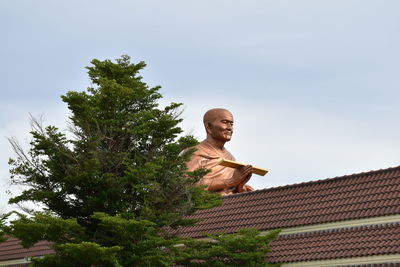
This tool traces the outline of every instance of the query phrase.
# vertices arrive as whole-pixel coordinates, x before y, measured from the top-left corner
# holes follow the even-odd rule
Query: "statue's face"
[[[207,131],[213,138],[226,142],[231,140],[232,135],[233,131],[233,117],[231,113],[229,111],[225,110],[221,110],[221,111],[216,112],[214,119],[209,122]]]

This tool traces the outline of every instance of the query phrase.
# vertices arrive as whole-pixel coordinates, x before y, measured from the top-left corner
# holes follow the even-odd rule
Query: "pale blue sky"
[[[290,0],[269,1],[241,0],[166,1],[136,0],[93,1],[16,0],[0,2],[0,71],[1,75],[0,122],[0,164],[1,186],[0,211],[7,209],[5,191],[8,187],[7,159],[13,155],[5,137],[16,136],[25,145],[29,139],[29,112],[36,116],[43,115],[47,123],[65,128],[67,111],[59,96],[69,90],[84,90],[89,84],[84,67],[89,65],[90,59],[114,59],[123,54],[129,54],[134,62],[142,60],[149,64],[142,76],[151,85],[161,85],[165,101],[183,102],[185,107],[183,128],[201,139],[205,138],[200,120],[205,110],[218,106],[229,108],[235,116],[236,127],[233,139],[227,146],[238,160],[270,169],[270,173],[263,177],[254,176],[250,184],[258,189],[396,166],[400,163],[400,128],[399,123],[400,75],[400,2],[396,0]]]

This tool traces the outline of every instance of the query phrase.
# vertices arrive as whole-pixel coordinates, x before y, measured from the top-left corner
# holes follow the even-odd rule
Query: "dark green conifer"
[[[219,197],[192,185],[205,174],[205,169],[187,174],[186,163],[192,152],[180,153],[198,142],[192,136],[181,136],[182,132],[178,125],[181,121],[179,109],[182,104],[174,103],[160,109],[158,102],[162,97],[159,91],[160,87],[149,87],[142,79],[138,72],[146,66],[144,62],[133,64],[128,56],[123,56],[115,62],[108,60],[92,60],[92,66],[87,68],[92,84],[85,92],[71,91],[61,97],[71,111],[69,132],[63,132],[53,126],[43,127],[40,121],[33,120],[32,140],[26,153],[15,140],[10,140],[18,156],[10,161],[13,183],[28,186],[21,194],[10,199],[10,203],[36,202],[44,205],[44,210],[20,217],[8,226],[3,225],[4,231],[22,240],[23,246],[30,246],[41,239],[54,242],[55,255],[33,260],[33,266],[172,266],[179,263],[192,266],[194,258],[221,267],[215,253],[216,245],[207,245],[198,241],[171,236],[164,230],[194,222],[182,219],[185,215],[193,213],[196,209],[212,207],[220,203]],[[268,239],[261,242],[260,250],[253,248],[253,253],[247,254],[253,263],[258,256],[260,260],[268,250],[267,241],[277,234],[273,233]],[[234,257],[222,264],[243,264],[243,255],[240,261]],[[240,237],[247,236],[248,240],[259,238],[252,232],[242,232]],[[227,250],[223,257],[228,259],[237,252]],[[222,238],[219,243],[222,249],[226,243]],[[187,244],[184,248],[176,244]]]

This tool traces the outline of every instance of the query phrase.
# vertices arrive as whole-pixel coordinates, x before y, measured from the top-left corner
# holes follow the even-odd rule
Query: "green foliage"
[[[184,219],[185,215],[191,214],[197,209],[208,208],[221,204],[221,196],[210,193],[200,187],[192,186],[208,171],[202,170],[187,172],[186,165],[197,142],[192,136],[181,136],[182,130],[177,126],[181,122],[179,110],[181,104],[172,103],[160,109],[158,103],[161,97],[158,87],[149,87],[138,74],[145,66],[144,62],[133,64],[128,56],[123,56],[115,62],[94,60],[88,72],[93,84],[86,92],[71,91],[61,97],[71,111],[69,132],[63,132],[54,126],[45,127],[37,120],[32,121],[32,139],[29,150],[25,152],[14,139],[10,139],[17,156],[10,160],[12,183],[28,186],[21,194],[10,199],[10,203],[36,202],[44,205],[44,210],[27,216],[21,215],[1,231],[22,239],[22,245],[28,247],[41,240],[52,241],[56,254],[33,260],[33,266],[172,266],[176,264],[193,265],[193,259],[210,262],[212,267],[247,262],[261,262],[268,249],[266,241],[250,229],[232,237],[214,236],[219,244],[183,239],[170,235],[167,229],[194,223],[194,221]],[[241,243],[252,251],[237,250],[235,246]],[[185,244],[185,248],[179,248],[178,244]]]
[[[9,214],[1,214],[0,217],[0,242],[7,241],[6,232],[8,229],[7,225],[6,225],[8,217],[11,215]]]
[[[64,219],[47,214],[38,212],[31,217],[20,215],[19,219],[12,222],[11,233],[16,237],[23,241],[21,244],[25,247],[29,247],[41,240],[48,240],[57,243],[65,243],[71,240],[79,241],[84,232],[84,228],[76,222],[76,219]]]
[[[238,232],[234,234],[221,234],[209,235],[208,240],[206,241],[199,241],[191,239],[187,239],[183,241],[184,246],[179,248],[179,255],[187,255],[187,257],[183,256],[178,262],[184,266],[252,266],[256,267],[261,266],[268,267],[279,266],[279,264],[273,264],[266,262],[265,258],[270,249],[269,243],[276,238],[280,231],[278,230],[271,231],[264,235],[260,235],[260,232],[255,229],[246,228],[248,229],[242,229]]]
[[[179,156],[181,151],[196,144],[196,140],[190,136],[185,136],[175,140],[182,131],[177,125],[182,121],[178,117],[180,104],[173,103],[159,110],[157,101],[161,98],[158,87],[150,88],[137,73],[146,65],[142,62],[131,64],[128,56],[124,56],[116,62],[93,60],[88,72],[94,85],[85,92],[70,91],[61,98],[67,103],[72,115],[70,116],[72,139],[53,126],[43,127],[40,122],[34,121],[32,135],[31,148],[26,155],[14,142],[19,158],[10,161],[12,168],[12,181],[17,184],[30,185],[22,194],[11,199],[10,203],[18,203],[24,201],[31,201],[43,203],[47,209],[63,218],[74,218],[89,223],[93,211],[105,212],[112,215],[122,212],[129,212],[138,217],[155,221],[160,225],[170,225],[183,215],[194,210],[193,193],[198,197],[216,198],[192,188],[193,180],[200,177],[191,176],[185,179],[186,168],[185,163],[190,155]]]
[[[33,259],[33,264],[30,266],[37,267],[53,266],[66,267],[90,267],[94,266],[115,267],[121,267],[117,259],[117,253],[122,249],[118,246],[110,247],[101,247],[99,244],[91,242],[83,242],[78,244],[73,243],[61,244],[55,246],[56,256],[46,256],[41,259]]]

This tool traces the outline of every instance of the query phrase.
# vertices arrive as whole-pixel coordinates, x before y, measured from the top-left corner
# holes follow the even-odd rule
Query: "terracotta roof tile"
[[[0,261],[4,261],[8,260],[19,259],[27,257],[40,256],[51,254],[55,252],[49,247],[50,243],[46,241],[40,241],[30,248],[27,249],[22,247],[19,240],[15,238],[10,238],[5,241],[0,243]]]
[[[179,229],[178,235],[191,237],[201,237],[207,234],[220,232],[231,233],[245,227],[250,227],[262,230],[293,227],[331,222],[400,214],[400,165],[399,167],[292,185],[267,189],[225,197],[223,206],[199,211],[188,218],[203,219],[195,225]],[[380,225],[346,228],[305,233],[281,235],[278,239],[272,242],[272,252],[267,256],[270,262],[290,262],[309,261],[380,255],[400,254],[400,223]],[[0,261],[27,257],[44,255],[53,253],[48,242],[43,241],[28,249],[23,249],[15,238],[11,238],[5,242],[0,243]],[[394,267],[400,264],[379,264],[361,265],[357,267]]]
[[[384,263],[380,264],[370,264],[354,265],[349,265],[337,266],[340,267],[400,267],[400,263]]]
[[[400,254],[400,223],[393,224],[368,226],[353,228],[330,230],[299,234],[284,235],[280,236],[271,243],[272,248],[272,252],[268,255],[268,259],[272,262],[281,262],[279,263],[289,262],[308,261],[357,257],[380,255]]]
[[[223,206],[199,211],[188,218],[203,219],[194,226],[186,227],[179,230],[180,236],[195,237],[202,237],[205,232],[210,233],[222,232],[227,233],[234,232],[244,227],[252,227],[262,230],[277,228],[284,228],[339,221],[389,215],[400,214],[400,167],[344,176],[298,184],[260,190],[248,193],[238,194],[225,197]]]
[[[29,263],[21,263],[17,264],[7,264],[7,267],[28,267],[29,265]]]

